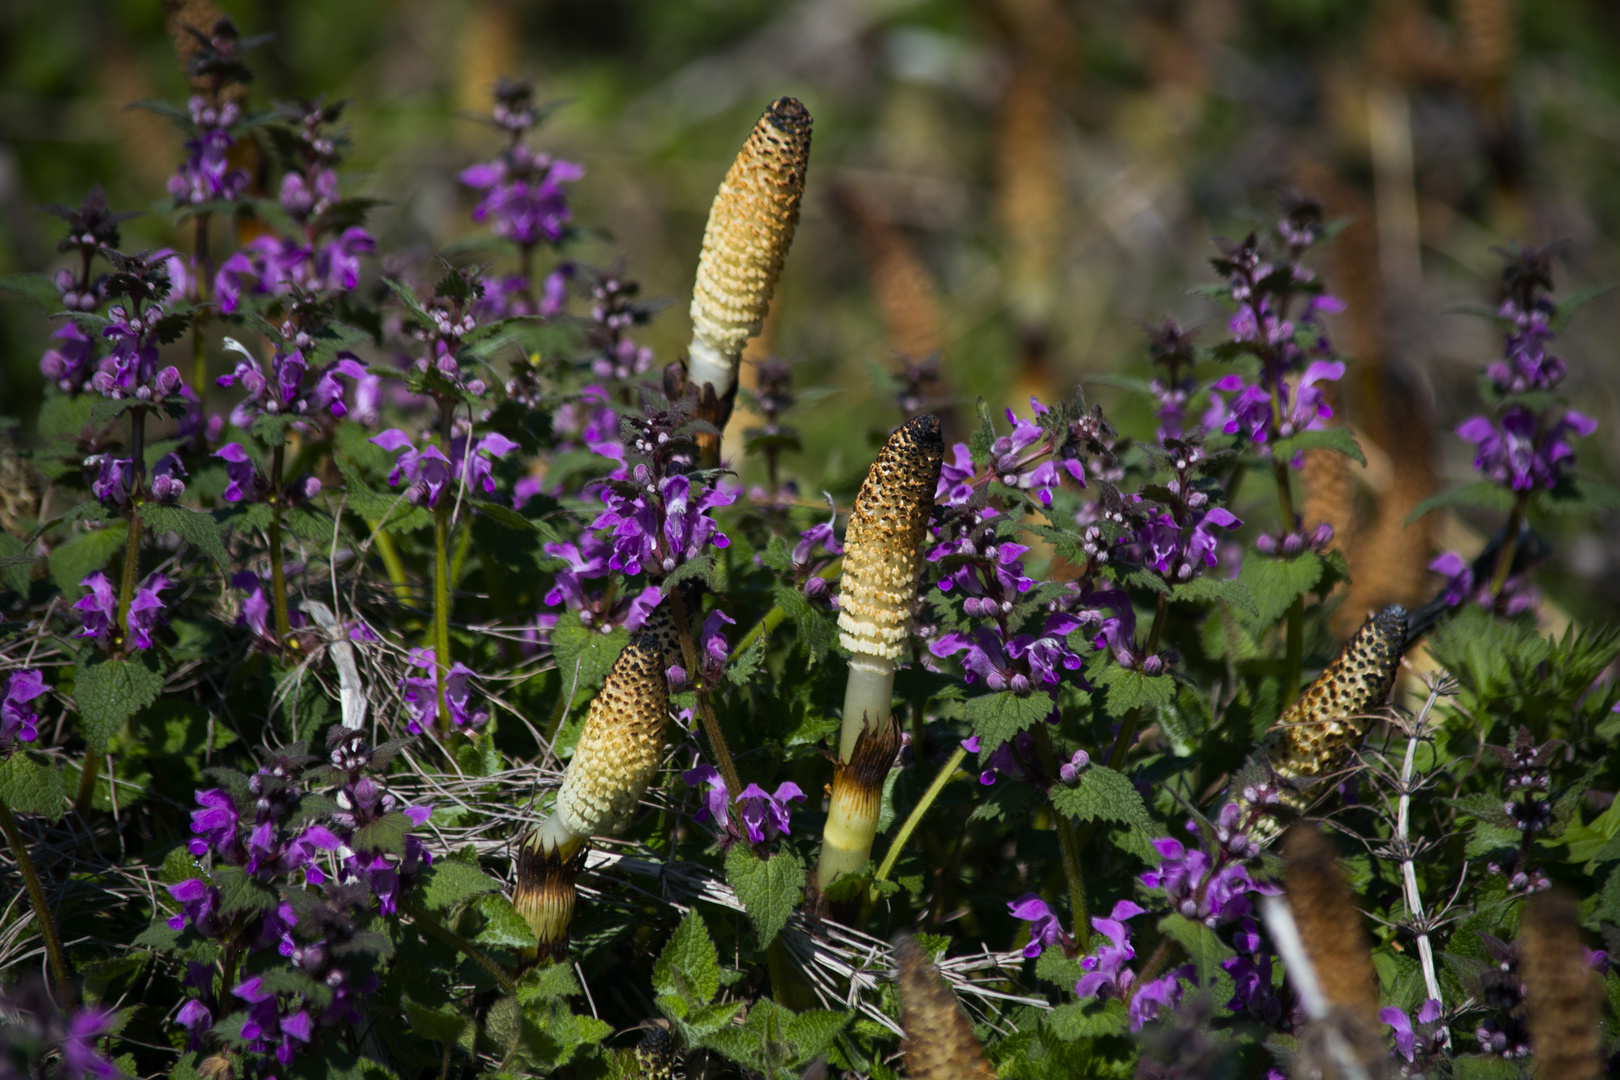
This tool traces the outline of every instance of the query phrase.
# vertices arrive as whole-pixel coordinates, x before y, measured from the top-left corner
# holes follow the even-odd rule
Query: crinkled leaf
[[[1273,446],[1273,454],[1277,460],[1289,460],[1296,454],[1311,450],[1324,449],[1339,453],[1365,466],[1366,458],[1349,427],[1335,426],[1321,429],[1304,431],[1289,438],[1278,440]]]
[[[833,617],[813,605],[798,589],[780,585],[774,592],[775,602],[794,623],[798,629],[800,641],[814,662],[820,664],[838,639],[837,624]]]
[[[1437,494],[1424,500],[1407,516],[1405,524],[1409,525],[1434,510],[1446,507],[1459,507],[1500,511],[1508,511],[1514,502],[1512,493],[1491,480],[1479,480],[1461,487]]]
[[[1315,586],[1322,575],[1323,566],[1320,557],[1313,552],[1304,552],[1292,559],[1270,558],[1251,553],[1244,558],[1238,580],[1246,587],[1252,597],[1256,623],[1262,627],[1271,625],[1283,616],[1294,601]]]
[[[431,526],[433,522],[431,514],[398,493],[376,491],[367,484],[354,464],[341,454],[335,454],[333,458],[344,480],[348,506],[363,517],[373,529],[386,528],[393,531],[411,531]]]
[[[48,762],[27,751],[19,751],[0,761],[0,800],[17,813],[42,815],[54,822],[62,819],[64,807],[64,791],[61,772]]]
[[[1124,668],[1113,662],[1110,653],[1097,653],[1098,658],[1087,672],[1087,677],[1097,689],[1107,689],[1106,708],[1109,716],[1120,717],[1134,709],[1157,707],[1173,700],[1176,692],[1174,679],[1168,675],[1148,676],[1137,670]]]
[[[659,994],[681,997],[695,1005],[704,1005],[712,1000],[721,987],[718,954],[700,915],[694,909],[689,911],[662,951],[653,971],[653,985]]]
[[[355,830],[350,845],[356,852],[378,852],[397,855],[403,854],[406,846],[406,835],[412,827],[412,821],[401,811],[394,811]]]
[[[425,871],[416,893],[421,904],[429,910],[440,911],[451,908],[475,896],[498,892],[502,887],[500,883],[474,866],[449,858],[441,858]]]
[[[1074,1002],[1054,1009],[1045,1017],[1045,1024],[1059,1040],[1068,1041],[1107,1035],[1122,1035],[1128,1030],[1129,1016],[1125,1003],[1118,999],[1109,999],[1100,1010],[1092,1010],[1088,1003]]]
[[[979,760],[981,765],[1001,743],[1011,741],[1017,734],[1042,722],[1052,713],[1053,700],[1043,692],[1022,696],[1007,691],[968,699],[963,706],[963,714],[972,724],[973,732],[981,738]]]
[[[80,716],[82,734],[95,752],[102,755],[109,751],[112,738],[121,730],[126,720],[157,699],[163,688],[163,675],[140,660],[114,659],[79,667],[75,678],[74,695]]]
[[[1148,812],[1140,794],[1125,775],[1104,765],[1093,764],[1081,772],[1075,786],[1060,784],[1053,787],[1050,795],[1054,808],[1074,821],[1104,820],[1134,825],[1152,833],[1158,829]]]
[[[47,313],[59,311],[62,307],[61,293],[52,277],[42,273],[26,273],[6,276],[0,279],[0,288],[23,298]]]
[[[806,880],[804,861],[791,851],[782,850],[766,858],[741,843],[732,847],[726,856],[726,873],[728,881],[744,905],[753,923],[761,946],[768,945],[776,936],[801,901]]]
[[[486,919],[485,924],[474,939],[474,943],[512,949],[533,948],[537,945],[536,935],[525,919],[518,913],[507,898],[501,895],[485,895],[478,898],[477,905],[480,912]]]
[[[0,533],[0,584],[22,597],[28,594],[32,566],[39,560],[34,546],[8,533]]]
[[[1200,602],[1238,608],[1252,616],[1258,614],[1255,603],[1246,586],[1239,579],[1209,577],[1205,576],[1176,584],[1171,591],[1172,602]]]
[[[599,687],[629,640],[629,633],[621,628],[605,635],[583,627],[576,613],[568,612],[560,615],[551,635],[553,655],[564,688],[576,685],[581,689]]]
[[[210,515],[179,506],[168,506],[147,502],[140,509],[140,519],[148,529],[160,532],[173,532],[208,555],[220,568],[227,568],[230,562],[220,534],[219,523]]]

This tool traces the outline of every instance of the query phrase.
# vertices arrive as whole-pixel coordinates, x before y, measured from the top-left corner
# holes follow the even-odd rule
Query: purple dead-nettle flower
[[[200,808],[191,812],[193,838],[189,843],[189,849],[194,856],[202,858],[212,852],[219,858],[233,865],[245,865],[249,856],[239,832],[239,813],[229,794],[221,789],[197,790],[195,796]]]
[[[169,587],[172,583],[162,574],[153,574],[137,589],[129,605],[126,623],[127,634],[124,646],[142,650],[152,647],[153,641],[150,633],[159,625],[166,624],[164,613],[165,606],[160,596],[161,591]]]
[[[409,656],[408,665],[426,673],[421,676],[406,675],[399,683],[410,716],[406,729],[412,734],[420,734],[432,727],[438,717],[438,702],[435,649],[427,648],[413,648]],[[451,723],[457,729],[473,731],[483,726],[489,719],[489,709],[474,703],[472,682],[479,676],[464,664],[455,661],[446,672],[444,682],[444,699]]]
[[[1150,566],[1164,576],[1175,581],[1186,581],[1199,574],[1202,568],[1213,567],[1218,563],[1215,552],[1218,540],[1213,528],[1234,528],[1243,523],[1222,507],[1209,507],[1203,510],[1187,509],[1179,522],[1171,513],[1162,513],[1153,518],[1139,532],[1136,540],[1143,564]]]
[[[268,489],[268,485],[257,471],[254,460],[240,443],[232,442],[223,446],[212,455],[223,460],[226,466],[227,484],[221,496],[228,502],[255,502]]]
[[[50,690],[38,669],[24,669],[15,671],[6,677],[0,699],[0,753],[7,752],[18,742],[32,742],[37,738],[38,712],[31,703]]]
[[[547,555],[564,561],[564,566],[556,571],[554,585],[543,598],[548,607],[561,605],[578,612],[582,625],[607,634],[620,627],[632,630],[639,628],[661,600],[661,592],[658,586],[649,585],[642,589],[625,591],[610,580],[613,572],[608,564],[611,552],[608,542],[598,534],[585,531],[576,541],[546,543],[543,548]],[[599,581],[605,588],[588,590],[587,582]]]
[[[588,346],[592,374],[599,379],[623,382],[649,370],[654,358],[653,351],[628,337],[629,330],[650,322],[654,309],[635,300],[640,291],[639,283],[624,278],[616,268],[597,276],[591,286],[592,307]]]
[[[92,378],[96,369],[95,344],[76,324],[69,322],[51,334],[51,344],[41,358],[40,372],[63,393],[78,394]]]
[[[133,479],[133,460],[129,458],[119,458],[110,454],[102,454],[86,460],[86,465],[94,464],[98,471],[97,478],[91,482],[91,491],[96,498],[109,507],[120,509],[128,505]]]
[[[228,337],[224,341],[225,348],[242,356],[232,374],[217,377],[218,386],[230,387],[240,383],[249,395],[232,409],[231,422],[238,427],[248,427],[260,413],[276,415],[309,415],[326,411],[340,419],[349,412],[343,400],[343,386],[337,380],[338,375],[357,381],[367,375],[364,365],[349,353],[340,353],[333,363],[312,373],[301,349],[275,350],[267,368],[240,342]]]
[[[185,490],[184,478],[188,475],[177,454],[171,452],[163,456],[154,464],[147,485],[147,492],[156,502],[171,503],[178,499]]]
[[[66,232],[56,247],[59,252],[76,254],[79,258],[78,270],[63,269],[57,272],[55,279],[63,308],[69,311],[91,312],[100,307],[106,296],[106,278],[92,277],[92,263],[97,256],[105,257],[118,248],[121,241],[120,226],[123,221],[138,216],[140,212],[113,212],[102,187],[96,184],[77,208],[54,204],[46,204],[43,208],[66,223]]]
[[[254,636],[258,647],[273,649],[280,647],[274,629],[273,609],[267,590],[269,584],[254,571],[238,571],[231,576],[230,583],[233,588],[247,593],[242,601],[236,625],[247,627]],[[303,611],[293,610],[288,612],[290,628],[297,629],[306,625],[307,619]]]
[[[723,823],[727,820],[729,800],[724,779],[716,767],[708,765],[699,765],[682,773],[682,781],[692,788],[703,787],[707,789],[703,797],[703,801],[694,819],[700,823],[711,821]]]
[[[1233,980],[1235,994],[1226,1004],[1233,1013],[1247,1016],[1279,1032],[1290,1033],[1304,1021],[1305,1013],[1286,980],[1280,987],[1273,984],[1274,955],[1252,918],[1241,918],[1234,939],[1238,955],[1222,961],[1221,966]]]
[[[1047,780],[1037,763],[1033,737],[1028,731],[1017,733],[1012,741],[999,744],[987,757],[979,778],[981,785],[988,786],[994,784],[999,775],[1020,783],[1026,783],[1038,787],[1045,787]],[[974,736],[961,744],[972,753],[980,753],[981,744],[978,736]]]
[[[409,436],[399,429],[390,429],[367,440],[397,455],[394,468],[389,475],[390,485],[398,485],[403,478],[407,485],[407,494],[411,501],[431,507],[437,507],[442,494],[453,480],[451,461],[435,446],[430,443],[418,452]]]
[[[713,686],[721,680],[730,657],[730,648],[724,633],[723,625],[735,625],[735,620],[717,608],[706,616],[702,624],[698,644],[699,660],[702,677],[706,685]]]
[[[1175,912],[1213,927],[1253,914],[1253,905],[1249,898],[1251,892],[1273,892],[1276,887],[1256,885],[1241,863],[1226,861],[1224,851],[1216,860],[1200,849],[1188,849],[1178,841],[1169,837],[1152,842],[1162,861],[1158,869],[1142,874],[1141,881],[1151,889],[1163,889]]]
[[[1190,964],[1176,968],[1156,979],[1140,984],[1130,998],[1129,1009],[1130,1026],[1132,1031],[1140,1031],[1145,1024],[1157,1019],[1162,1010],[1174,1011],[1181,1003],[1184,989],[1182,981],[1195,981],[1197,967]]]
[[[1473,467],[1498,484],[1516,491],[1555,487],[1575,455],[1568,438],[1589,436],[1597,429],[1596,420],[1570,409],[1557,421],[1545,425],[1529,408],[1515,406],[1507,410],[1498,424],[1483,416],[1472,417],[1457,428],[1457,434],[1477,447]]]
[[[792,801],[803,801],[806,797],[799,787],[790,781],[783,781],[773,793],[768,793],[757,784],[749,784],[737,797],[738,814],[752,844],[758,844],[790,833],[789,808],[787,804]]]
[[[1029,940],[1022,950],[1025,957],[1032,959],[1039,957],[1044,949],[1056,945],[1066,948],[1072,947],[1073,941],[1062,928],[1061,922],[1044,899],[1034,893],[1026,893],[1007,905],[1014,918],[1029,923]]]
[[[1558,308],[1550,296],[1553,285],[1551,266],[1552,248],[1530,248],[1514,253],[1505,265],[1502,273],[1505,295],[1496,313],[1507,325],[1503,360],[1488,365],[1486,373],[1498,395],[1552,389],[1563,380],[1568,368],[1563,359],[1547,353],[1547,345],[1554,336],[1550,324]]]
[[[1431,562],[1428,568],[1446,579],[1445,602],[1449,607],[1471,602],[1490,610],[1500,609],[1505,616],[1511,618],[1535,608],[1539,602],[1541,595],[1528,574],[1513,574],[1504,580],[1500,594],[1492,594],[1489,581],[1477,581],[1471,564],[1457,553],[1448,551]]]
[[[236,141],[229,130],[243,118],[240,105],[233,101],[213,101],[201,95],[193,95],[188,102],[188,114],[195,133],[186,143],[187,159],[168,181],[167,189],[176,207],[200,205],[218,200],[234,200],[243,196],[250,178],[246,170],[229,165],[228,153]]]
[[[842,555],[844,550],[834,531],[836,507],[827,521],[800,533],[800,538],[791,550],[790,557],[799,586],[806,596],[813,600],[836,601],[830,596],[828,582],[820,573],[831,561],[833,557]],[[826,558],[815,559],[813,554],[818,546]]]
[[[287,1012],[283,1012],[276,992],[266,987],[263,976],[254,976],[232,989],[232,995],[247,1003],[247,1019],[239,1033],[250,1051],[257,1053],[273,1052],[276,1059],[283,1066],[290,1064],[302,1046],[308,1043],[313,1036],[312,1023],[308,1011],[289,1003]],[[302,998],[293,996],[293,1001],[301,1005]]]
[[[931,654],[941,658],[964,652],[961,662],[969,683],[982,680],[988,689],[1023,694],[1060,682],[1059,668],[1075,672],[1082,666],[1081,658],[1067,647],[1067,634],[1081,624],[1071,616],[1055,613],[1047,617],[1040,636],[1026,633],[1006,638],[998,626],[981,627],[968,634],[951,632],[938,637],[928,644]]]
[[[1418,1065],[1418,1069],[1410,1070],[1404,1065],[1401,1070],[1403,1075],[1411,1075],[1423,1072],[1422,1066],[1430,1055],[1441,1047],[1445,1037],[1438,1029],[1444,1014],[1441,1002],[1428,998],[1419,1009],[1415,1018],[1397,1007],[1385,1007],[1379,1011],[1379,1020],[1390,1027],[1394,1043],[1394,1050],[1409,1066]]]
[[[497,160],[467,168],[460,175],[461,183],[483,193],[473,213],[474,221],[490,221],[496,235],[508,238],[523,247],[531,247],[543,241],[557,243],[572,215],[561,184],[575,182],[585,174],[578,164],[557,159],[515,141]]]
[[[1126,966],[1136,955],[1130,941],[1131,929],[1128,924],[1130,919],[1145,913],[1144,909],[1130,900],[1119,900],[1108,917],[1092,917],[1092,925],[1107,941],[1081,960],[1082,969],[1088,972],[1076,983],[1075,992],[1078,997],[1106,999],[1112,997],[1124,998],[1136,980],[1136,972]]]
[[[116,623],[118,600],[115,588],[106,574],[98,571],[83,579],[79,585],[89,591],[73,605],[81,618],[82,629],[76,637],[92,639],[104,648],[111,648],[113,630]]]

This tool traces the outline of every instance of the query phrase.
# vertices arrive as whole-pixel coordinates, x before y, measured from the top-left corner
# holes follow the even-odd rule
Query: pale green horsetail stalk
[[[996,1073],[951,990],[916,939],[911,934],[902,934],[896,941],[895,949],[902,1014],[904,1071],[909,1080],[994,1080]]]
[[[881,802],[881,791],[900,738],[891,716],[895,663],[906,648],[918,581],[924,564],[923,546],[943,458],[943,443],[939,421],[932,415],[922,415],[899,428],[883,447],[864,481],[851,514],[846,535],[839,618],[842,644],[851,652],[838,759],[817,880],[822,889],[841,876],[859,872],[869,856]]]
[[[739,363],[745,343],[761,329],[798,221],[810,150],[812,118],[801,102],[786,96],[773,102],[760,118],[717,191],[705,229],[690,309],[693,331],[688,360],[688,379],[699,395],[699,416],[723,429],[735,393]],[[702,450],[718,452],[718,438],[699,439]]]
[[[615,836],[629,825],[639,800],[659,769],[669,714],[668,688],[663,651],[657,632],[642,632],[633,637],[615,662],[602,689],[591,703],[580,739],[564,776],[553,814],[530,834],[519,852],[514,905],[539,938],[541,955],[556,957],[566,945],[568,924],[572,914],[577,876],[583,866],[586,841],[592,836]]]

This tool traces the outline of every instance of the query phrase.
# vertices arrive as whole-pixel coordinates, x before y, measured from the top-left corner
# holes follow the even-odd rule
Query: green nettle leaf
[[[715,997],[720,987],[720,971],[717,951],[700,915],[694,908],[688,913],[663,950],[653,970],[653,986],[659,994],[680,998],[694,1005],[705,1005]]]
[[[1096,687],[1107,689],[1106,708],[1109,716],[1120,717],[1132,710],[1161,706],[1173,700],[1177,691],[1173,677],[1166,675],[1148,676],[1137,670],[1124,668],[1113,662],[1109,653],[1097,653],[1100,668],[1094,675],[1088,670],[1087,677]]]
[[[1058,785],[1051,790],[1051,800],[1057,810],[1076,821],[1105,820],[1133,825],[1155,833],[1157,828],[1137,790],[1125,775],[1104,765],[1094,764],[1083,770],[1074,786]]]
[[[474,939],[474,943],[512,949],[533,948],[537,945],[537,938],[527,922],[515,909],[506,897],[499,895],[485,895],[478,898],[477,905],[480,912],[486,919],[485,924]]]
[[[1277,559],[1250,554],[1244,558],[1238,579],[1252,596],[1257,624],[1267,626],[1282,618],[1294,601],[1315,586],[1323,572],[1322,560],[1315,552],[1305,552],[1292,559]]]
[[[629,639],[629,633],[621,628],[605,635],[582,626],[577,613],[569,612],[559,616],[551,638],[554,658],[564,688],[576,685],[578,689],[588,689],[600,686]]]
[[[963,715],[971,722],[974,733],[981,738],[979,760],[981,764],[1003,743],[1013,740],[1017,734],[1042,722],[1052,713],[1053,700],[1043,692],[1021,696],[1008,691],[969,699],[963,704]]]
[[[79,583],[86,577],[105,567],[115,554],[125,549],[128,524],[119,520],[102,528],[82,532],[59,545],[51,552],[48,563],[53,580],[67,598],[76,599],[83,593]]]
[[[774,594],[775,602],[795,624],[799,632],[799,639],[814,662],[819,664],[838,640],[838,631],[836,621],[832,616],[817,608],[797,589],[779,585]]]
[[[1234,950],[1218,939],[1213,929],[1198,921],[1179,914],[1170,914],[1161,919],[1159,926],[1160,931],[1180,944],[1197,968],[1199,980],[1203,985],[1210,985],[1226,974],[1221,967],[1221,962],[1236,955]]]
[[[1124,1002],[1116,998],[1106,1002],[1100,1011],[1088,1012],[1086,1003],[1075,1002],[1060,1007],[1047,1014],[1044,1023],[1059,1040],[1070,1041],[1107,1035],[1122,1035],[1129,1029],[1129,1010]]]
[[[354,464],[339,453],[332,456],[344,480],[347,505],[376,529],[386,528],[392,531],[407,532],[430,527],[433,523],[432,515],[425,509],[414,504],[397,492],[378,492],[367,484]]]
[[[45,312],[56,312],[62,309],[62,296],[52,277],[42,273],[22,273],[0,278],[0,289],[10,292],[27,300]]]
[[[222,541],[218,522],[210,515],[183,507],[146,503],[140,509],[140,519],[148,529],[158,532],[173,532],[208,555],[221,569],[229,566],[229,557]]]
[[[18,751],[0,762],[0,801],[19,813],[43,815],[54,823],[62,818],[64,810],[64,790],[61,772],[45,760],[27,751]]]
[[[126,720],[157,699],[163,688],[163,675],[141,661],[114,658],[80,667],[75,678],[74,697],[79,710],[82,734],[97,754],[107,754],[112,739],[122,728]]]
[[[1172,602],[1201,602],[1238,608],[1252,616],[1258,614],[1255,601],[1241,580],[1203,576],[1172,586],[1171,595]]]
[[[1335,451],[1365,466],[1366,459],[1357,441],[1349,428],[1336,426],[1317,430],[1308,430],[1286,439],[1278,440],[1273,446],[1273,454],[1277,460],[1290,460],[1294,455],[1308,450],[1323,449]]]
[[[461,1045],[473,1023],[473,1019],[451,1006],[444,1006],[436,1009],[425,1006],[405,997],[402,1002],[412,1033],[417,1036],[434,1042]]]
[[[350,846],[357,851],[374,851],[397,855],[405,853],[406,835],[414,825],[402,811],[394,811],[355,830]]]
[[[784,849],[766,859],[741,843],[732,847],[726,857],[726,876],[753,921],[761,946],[768,945],[776,936],[802,899],[806,878],[805,863],[795,854]]]
[[[501,883],[475,867],[448,857],[438,860],[424,872],[417,894],[423,906],[431,910],[440,911],[451,908],[475,896],[498,892],[502,889]]]
[[[789,545],[784,537],[773,534],[764,550],[760,552],[761,563],[783,575],[790,575],[794,573],[794,566]]]

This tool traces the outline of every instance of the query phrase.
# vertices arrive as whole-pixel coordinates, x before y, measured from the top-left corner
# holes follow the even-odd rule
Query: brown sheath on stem
[[[589,844],[577,841],[560,849],[543,847],[538,834],[531,834],[520,849],[517,862],[517,882],[513,897],[513,906],[529,925],[538,939],[538,957],[543,960],[558,960],[566,953],[568,934],[576,898],[576,882],[585,862]]]
[[[1539,1062],[1537,1080],[1596,1080],[1603,1072],[1601,1012],[1603,989],[1590,967],[1581,943],[1576,906],[1563,897],[1539,893],[1527,902],[1518,949],[1521,976],[1524,981],[1532,1048]]]
[[[823,890],[839,877],[859,873],[869,860],[881,808],[884,786],[902,742],[902,728],[891,715],[874,728],[869,726],[862,730],[850,759],[836,763],[820,863],[817,869],[817,887]]]
[[[916,939],[911,934],[901,934],[895,944],[904,1034],[903,1050],[906,1076],[913,1080],[994,1080],[996,1073],[951,990]]]

